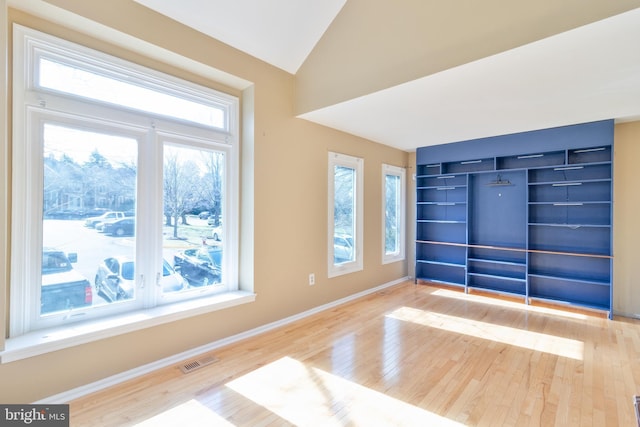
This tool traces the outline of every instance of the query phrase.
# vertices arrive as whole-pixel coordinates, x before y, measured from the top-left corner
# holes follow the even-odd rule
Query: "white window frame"
[[[382,263],[386,264],[404,260],[405,258],[406,208],[406,169],[401,167],[386,164],[382,164]],[[398,245],[398,252],[388,253],[386,250],[386,176],[397,176],[400,180],[400,187],[398,190],[398,196],[396,206],[397,211],[396,218],[397,223],[396,226],[399,234]]]
[[[328,220],[327,247],[328,277],[331,278],[363,270],[363,244],[364,240],[363,236],[364,208],[364,159],[344,154],[333,152],[329,152],[328,157]],[[355,245],[355,254],[354,261],[337,264],[334,263],[334,246],[335,220],[334,216],[335,194],[335,175],[334,171],[336,166],[340,166],[350,168],[355,171],[355,186],[354,190],[355,208],[354,219],[355,223],[353,240]]]
[[[239,291],[238,276],[239,160],[239,101],[236,97],[221,93],[19,25],[14,24],[12,204],[12,221],[10,297],[10,338],[19,337],[34,331],[52,327],[68,332],[56,334],[68,341],[69,345],[62,345],[49,335],[39,338],[40,345],[46,341],[49,348],[60,348],[163,323],[172,319],[182,318],[254,300],[253,293]],[[45,320],[40,315],[35,293],[39,293],[39,271],[42,243],[42,158],[37,146],[23,143],[35,140],[42,144],[40,125],[43,120],[72,125],[82,122],[89,128],[113,131],[137,139],[139,158],[147,157],[145,165],[139,163],[138,180],[137,216],[150,220],[150,225],[137,227],[137,271],[152,279],[162,267],[156,260],[144,261],[139,257],[159,252],[159,227],[162,223],[162,209],[153,211],[151,200],[162,200],[162,150],[158,148],[160,139],[175,138],[189,139],[193,145],[225,152],[226,166],[225,220],[224,225],[225,246],[224,289],[211,292],[194,292],[180,300],[146,295],[134,304],[117,304],[124,308],[90,307],[79,316],[49,316]],[[106,103],[40,88],[36,84],[38,58],[49,56],[73,65],[81,63],[83,68],[113,76],[125,76],[136,82],[148,82],[150,88],[201,102],[209,102],[225,109],[225,129],[196,124],[191,122],[112,106]],[[79,329],[74,323],[80,321],[87,325]],[[33,341],[25,338],[20,346]],[[34,355],[34,349],[24,354]],[[7,348],[13,347],[9,338]],[[7,358],[0,354],[2,361]]]

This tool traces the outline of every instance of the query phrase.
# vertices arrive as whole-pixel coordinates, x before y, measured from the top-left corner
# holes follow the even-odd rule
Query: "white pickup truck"
[[[108,211],[99,216],[95,217],[87,218],[85,221],[85,226],[91,228],[95,228],[97,224],[104,222],[114,221],[119,219],[123,219],[125,216],[125,212],[115,211]]]

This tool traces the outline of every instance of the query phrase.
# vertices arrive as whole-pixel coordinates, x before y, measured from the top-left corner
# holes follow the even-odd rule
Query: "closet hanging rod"
[[[524,159],[537,158],[542,157],[545,155],[543,154],[533,154],[531,155],[521,155],[516,157],[519,159]]]
[[[566,167],[558,167],[554,168],[555,171],[574,170],[584,169],[584,166],[568,166]]]
[[[490,186],[509,186],[514,185],[507,179],[503,180],[501,174],[498,174],[496,180],[490,182],[485,185]]]
[[[575,150],[574,153],[587,153],[591,152],[602,151],[606,149],[606,147],[599,147],[597,148],[585,149]]]
[[[583,184],[580,182],[569,182],[567,183],[555,183],[551,185],[554,187],[573,186],[579,186]]]

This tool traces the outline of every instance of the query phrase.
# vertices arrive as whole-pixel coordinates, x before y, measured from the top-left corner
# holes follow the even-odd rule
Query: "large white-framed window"
[[[403,168],[386,164],[382,164],[382,197],[383,202],[382,211],[383,224],[382,229],[383,242],[382,255],[383,264],[404,260],[405,258],[405,214],[406,170]]]
[[[363,269],[363,248],[364,168],[364,159],[334,152],[329,152],[328,161],[328,251],[328,278],[359,271]]]
[[[239,187],[238,98],[215,91],[19,25],[14,25],[14,54],[13,107],[10,337],[16,337],[34,330],[166,307],[238,290],[238,200]]]

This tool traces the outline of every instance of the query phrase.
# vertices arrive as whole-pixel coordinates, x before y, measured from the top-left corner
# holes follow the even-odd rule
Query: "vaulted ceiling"
[[[604,119],[632,120],[640,118],[640,13],[640,2],[573,1],[559,2],[551,0],[514,5],[499,1],[471,2],[439,2],[419,0],[384,1],[380,0],[249,0],[230,2],[222,0],[135,0],[297,76],[299,117],[408,151],[420,146]]]
[[[621,121],[640,120],[640,0],[622,0],[510,2],[498,0],[443,2],[428,0],[193,0],[133,0],[143,5],[290,73],[296,77],[296,108],[298,117],[408,151],[422,146],[612,118]]]

